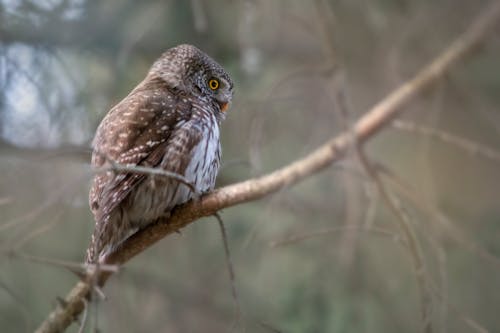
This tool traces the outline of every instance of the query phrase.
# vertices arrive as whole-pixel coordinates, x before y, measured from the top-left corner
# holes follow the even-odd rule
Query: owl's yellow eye
[[[210,89],[215,90],[219,88],[219,81],[216,79],[210,79],[208,83]]]

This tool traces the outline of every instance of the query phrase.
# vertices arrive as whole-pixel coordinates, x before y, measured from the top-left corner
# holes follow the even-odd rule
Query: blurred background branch
[[[225,187],[204,197],[198,202],[191,202],[175,210],[165,223],[161,223],[147,227],[128,239],[119,250],[112,254],[104,263],[111,265],[124,263],[167,235],[175,232],[201,217],[215,214],[221,209],[264,197],[278,190],[296,183],[314,174],[343,157],[351,145],[363,143],[386,126],[392,118],[402,111],[402,107],[451,70],[451,66],[461,60],[482,42],[500,18],[500,3],[495,3],[480,14],[465,33],[457,39],[440,55],[413,78],[403,84],[376,105],[354,124],[352,136],[349,131],[334,138],[305,157],[265,176]],[[388,192],[363,152],[359,152],[362,163],[388,205],[401,222],[400,226],[413,259],[414,270],[419,286],[422,302],[422,332],[432,332],[432,299],[422,251],[408,217]],[[51,313],[37,331],[41,333],[58,332],[64,330],[79,314],[85,308],[83,300],[91,294],[94,280],[102,287],[112,272],[93,273],[76,285],[66,298],[64,304]]]
[[[0,327],[6,331],[33,331],[55,304],[67,311],[57,294],[72,287],[94,224],[87,204],[88,180],[94,175],[88,164],[90,142],[96,127],[106,111],[128,93],[144,75],[151,63],[166,49],[180,43],[193,43],[221,62],[236,80],[235,102],[222,129],[224,163],[218,179],[219,192],[205,199],[199,208],[211,202],[215,212],[224,197],[223,213],[241,311],[237,327],[230,326],[236,320],[219,229],[212,223],[195,223],[141,253],[140,259],[128,262],[105,289],[108,302],[74,302],[85,307],[86,317],[68,331],[124,331],[219,332],[227,330],[258,332],[419,332],[429,323],[436,332],[494,331],[500,326],[498,289],[500,278],[498,175],[500,63],[499,27],[485,26],[496,13],[497,2],[482,0],[425,1],[417,0],[318,0],[311,3],[300,0],[273,1],[255,0],[166,1],[0,0],[0,218]],[[395,115],[364,114],[387,93],[404,82],[469,25],[474,14],[491,5],[473,31],[489,28],[492,32],[465,65],[443,74],[438,63],[418,84],[418,95],[406,86],[386,104],[378,104],[375,110],[394,109]],[[392,214],[351,143],[361,123],[367,136],[379,131],[363,148],[384,187],[400,205],[421,248],[430,294],[430,318],[419,314],[421,294],[408,252],[408,242],[398,227],[398,214]],[[322,171],[291,187],[285,177],[256,192],[238,181],[259,177],[313,151],[332,136],[344,138],[342,159],[333,164],[325,159]],[[232,209],[234,189],[241,189],[238,202],[264,195],[285,185],[286,189]],[[448,66],[465,49],[461,39],[444,63]],[[290,238],[289,247],[270,247],[271,240]],[[180,209],[195,218],[196,205]],[[434,89],[422,89],[439,78]],[[466,44],[478,36],[468,35]],[[411,111],[391,119],[401,111]]]

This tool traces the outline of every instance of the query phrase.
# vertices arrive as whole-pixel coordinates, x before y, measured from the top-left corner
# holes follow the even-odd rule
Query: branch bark
[[[106,259],[105,264],[123,264],[161,239],[202,217],[209,216],[222,209],[261,198],[298,182],[316,173],[342,158],[355,139],[361,145],[384,128],[392,119],[402,112],[402,107],[423,92],[444,75],[457,63],[478,47],[500,18],[500,2],[494,1],[483,10],[464,33],[458,38],[440,55],[411,79],[404,83],[377,104],[356,122],[351,130],[331,139],[305,157],[266,175],[238,183],[219,189],[195,202],[190,202],[175,209],[167,223],[160,223],[150,226],[139,232],[126,241],[123,246]],[[89,276],[76,284],[66,297],[63,305],[59,305],[45,320],[35,332],[40,333],[61,332],[74,321],[83,310],[85,305],[84,300],[88,298],[91,292],[91,281],[97,281],[99,286],[103,286],[112,273],[107,271],[97,272],[97,277]]]

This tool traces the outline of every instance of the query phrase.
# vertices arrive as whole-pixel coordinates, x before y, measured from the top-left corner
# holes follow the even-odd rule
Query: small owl
[[[126,97],[109,111],[98,127],[93,143],[92,167],[106,170],[95,175],[89,196],[89,203],[96,222],[86,259],[88,263],[101,262],[125,240],[140,229],[162,218],[167,217],[173,208],[192,199],[196,194],[189,186],[173,178],[130,171],[113,170],[113,165],[137,166],[161,169],[182,176],[201,193],[213,190],[221,159],[221,150],[219,138],[219,127],[231,102],[233,93],[233,83],[224,69],[210,57],[192,45],[180,45],[166,51],[153,65],[144,80]]]

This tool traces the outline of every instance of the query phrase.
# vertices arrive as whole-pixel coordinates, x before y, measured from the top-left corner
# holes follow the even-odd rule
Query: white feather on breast
[[[193,184],[199,193],[204,193],[213,189],[215,185],[216,176],[219,168],[220,156],[219,128],[215,120],[211,131],[206,127],[203,128],[203,139],[191,150],[191,159],[185,171],[184,176],[187,180]],[[193,198],[196,194],[191,191],[186,185],[179,185],[170,201],[176,205],[184,203]]]
[[[128,199],[127,210],[123,210],[122,217],[128,221],[130,226],[141,228],[155,221],[159,218],[167,215],[176,206],[185,203],[197,195],[187,186],[172,179],[150,176],[138,186]],[[215,118],[213,115],[208,123],[198,124],[194,124],[187,122],[183,124],[189,131],[198,130],[202,131],[202,139],[191,149],[189,162],[186,167],[183,175],[188,181],[194,185],[198,193],[204,193],[213,189],[215,185],[216,177],[219,168],[221,151],[219,139],[219,127]],[[176,163],[180,161],[173,161],[170,163]]]

